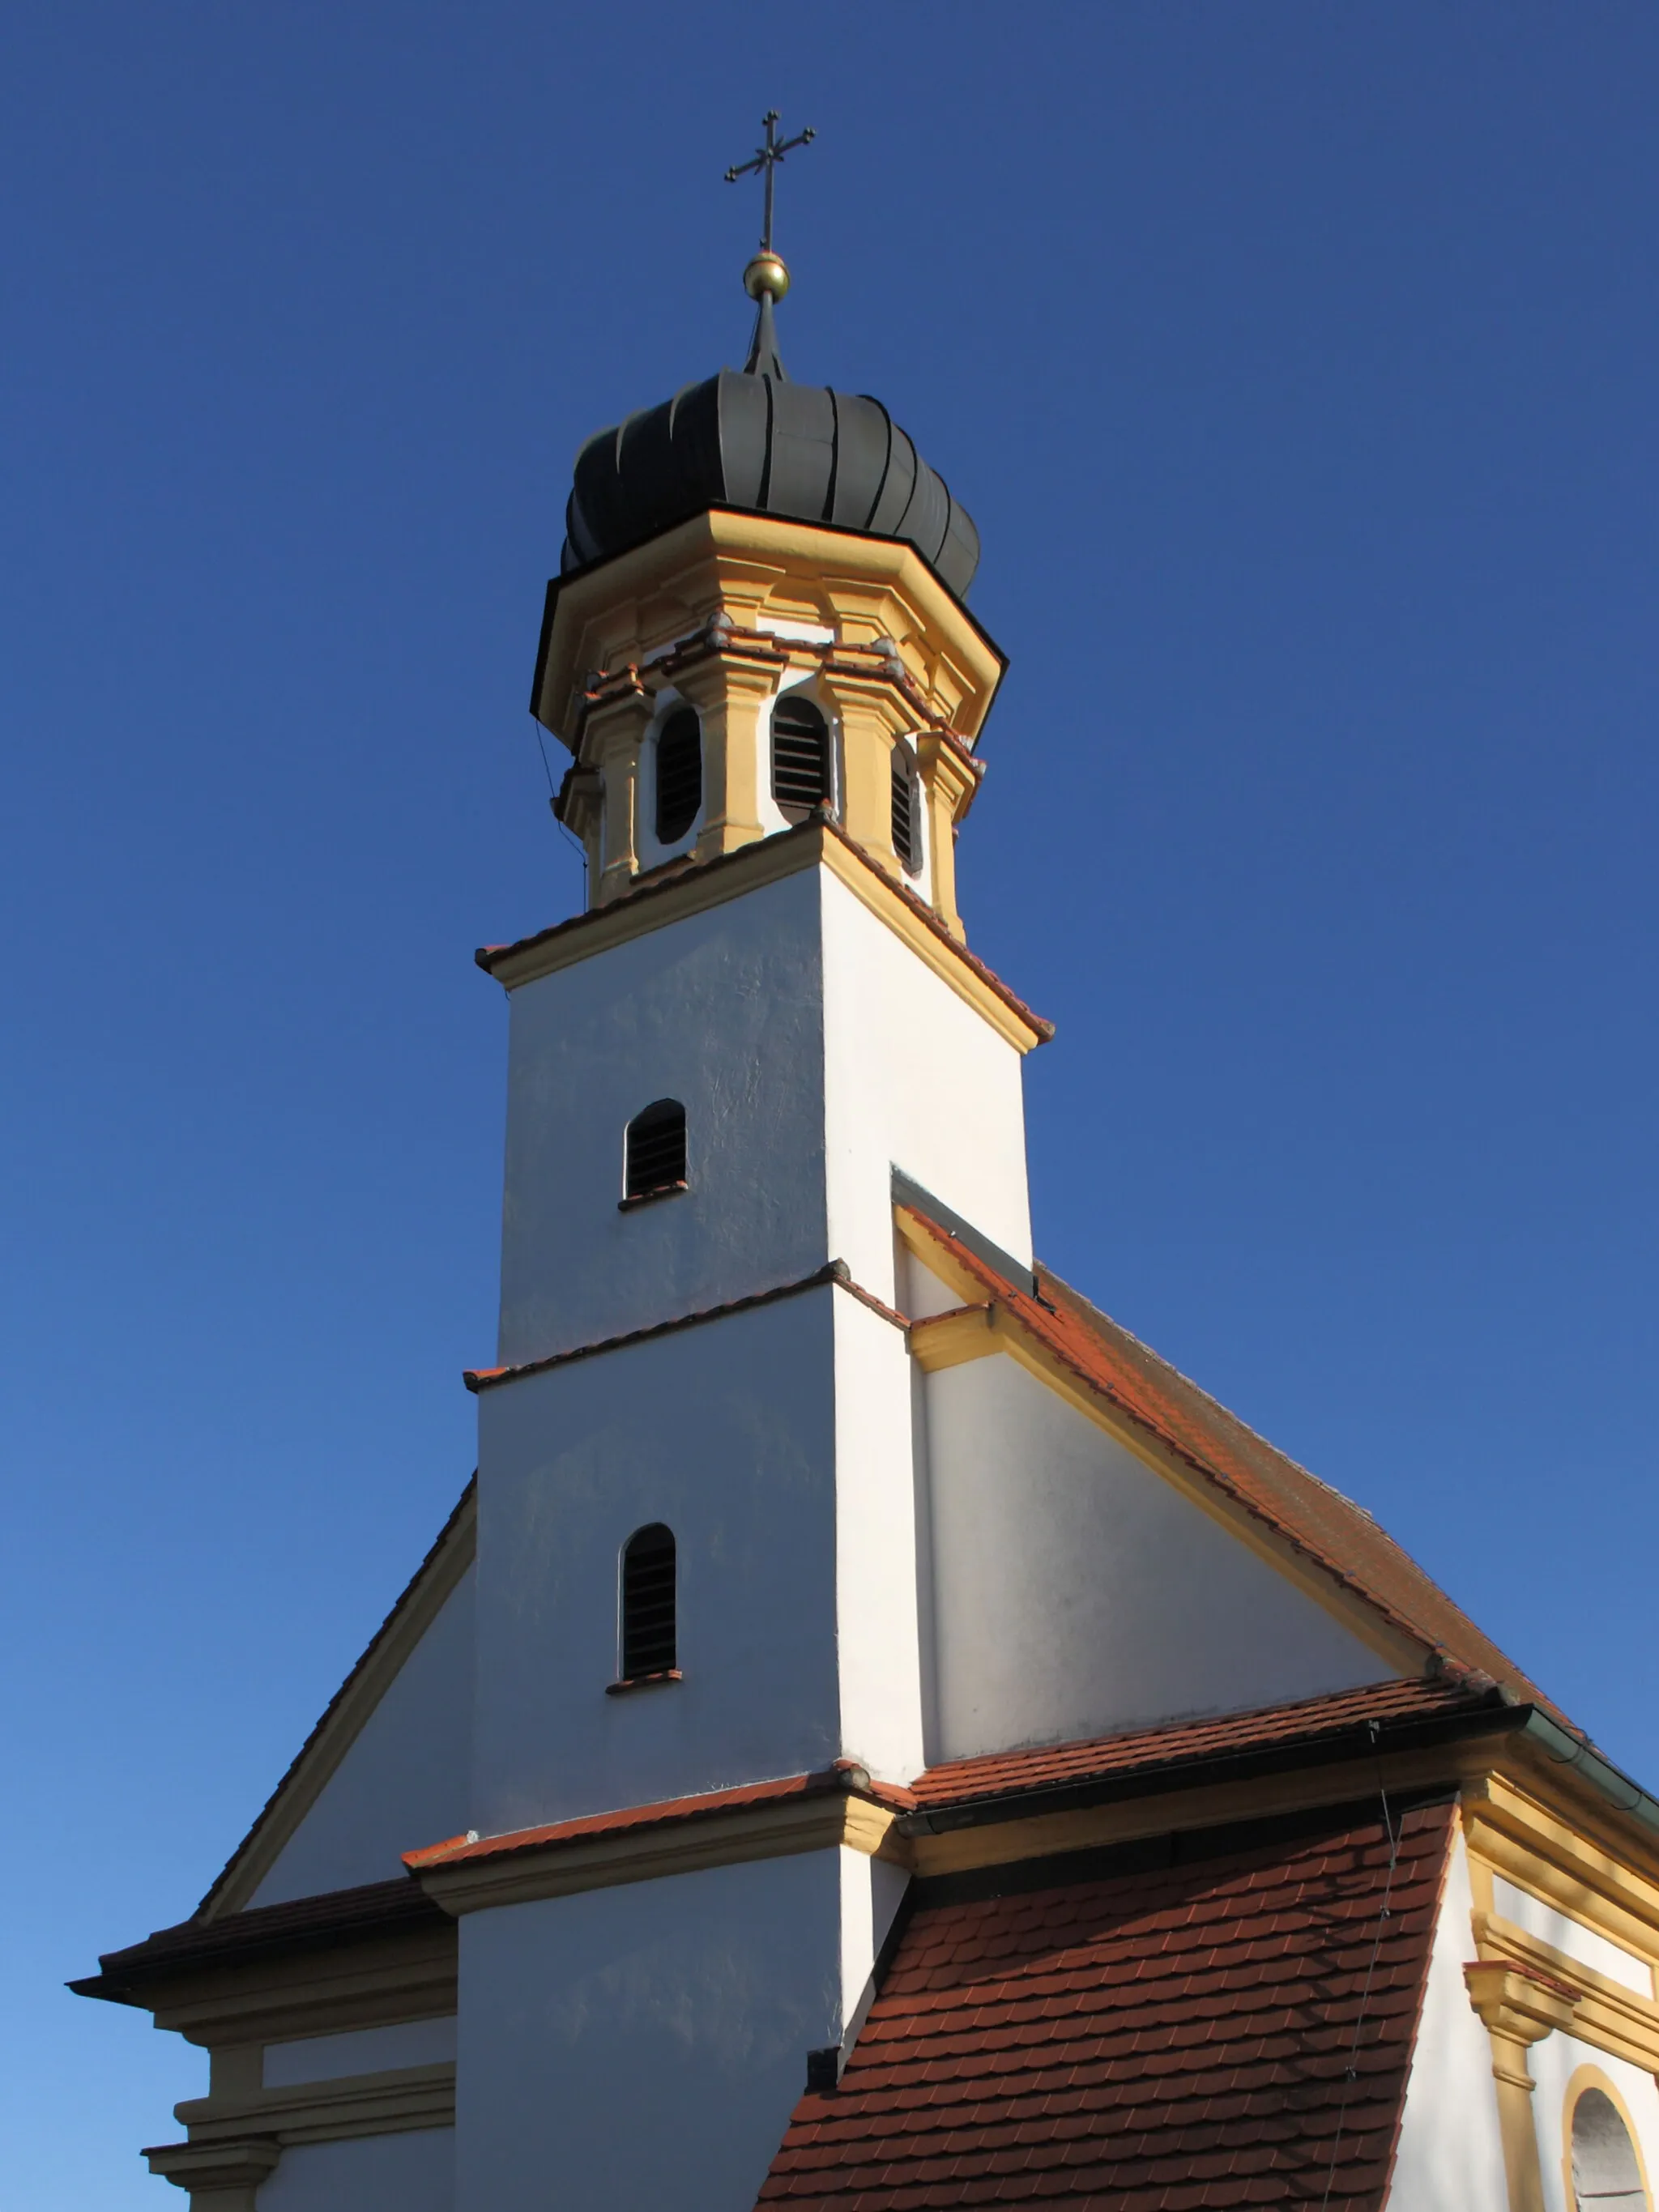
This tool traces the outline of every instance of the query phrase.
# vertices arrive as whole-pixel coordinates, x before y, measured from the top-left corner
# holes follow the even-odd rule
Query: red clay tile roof
[[[911,1791],[920,1809],[955,1806],[1119,1775],[1127,1777],[1295,1744],[1362,1735],[1370,1722],[1382,1727],[1467,1714],[1474,1717],[1490,1707],[1496,1717],[1506,1710],[1494,1687],[1482,1680],[1453,1675],[1434,1680],[1403,1679],[1268,1708],[1187,1721],[1103,1738],[990,1754],[940,1764],[922,1772]]]
[[[872,1781],[863,1771],[842,1761],[833,1768],[683,1797],[597,1813],[548,1825],[472,1840],[460,1836],[404,1853],[404,1863],[414,1873],[635,1831],[675,1825],[753,1806],[833,1793],[858,1795],[899,1810],[908,1810],[915,1802],[909,1791]]]
[[[1307,2204],[1332,2212],[1376,2212],[1388,2183],[1449,1836],[1450,1808],[1437,1805],[1403,1815],[1395,1869],[1380,1820],[1198,1860],[963,1901],[929,1904],[926,1884],[836,2091],[803,2098],[760,2195],[760,2205],[804,2212],[924,2212],[930,2207],[1051,2203],[1144,2212]]]
[[[1395,1628],[1467,1670],[1490,1674],[1564,1722],[1565,1717],[1364,1510],[1288,1458],[1048,1270],[1036,1268],[1037,1297],[1017,1287],[921,1211],[907,1206],[898,1209],[948,1252],[994,1302],[1075,1375],[1369,1604]]]

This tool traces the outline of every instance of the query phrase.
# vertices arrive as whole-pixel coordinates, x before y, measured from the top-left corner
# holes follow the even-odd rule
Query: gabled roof
[[[1127,1427],[1172,1453],[1222,1496],[1358,1599],[1389,1627],[1461,1670],[1489,1675],[1518,1696],[1563,1717],[1529,1680],[1363,1509],[1279,1451],[1040,1263],[1029,1286],[1021,1287],[914,1205],[896,1207],[902,1225],[956,1279],[969,1279],[974,1304],[984,1305],[1117,1414]],[[953,1319],[946,1313],[912,1325],[913,1344]]]
[[[1451,1828],[1449,1807],[1437,1804],[1396,1815],[1392,1837],[1376,1814],[1326,1816],[1322,1827],[1217,1850],[1202,1833],[1107,1854],[1084,1880],[1064,1861],[963,1881],[921,1882],[889,1972],[836,2090],[803,2097],[759,2197],[760,2206],[806,2212],[908,2212],[1000,2203],[1103,2206],[1132,2212],[1318,2203],[1328,2212],[1376,2212],[1387,2191]]]
[[[390,1683],[469,1566],[476,1551],[476,1472],[424,1559],[310,1732],[246,1833],[197,1908],[197,1917],[212,1918],[244,1906],[332,1774]]]

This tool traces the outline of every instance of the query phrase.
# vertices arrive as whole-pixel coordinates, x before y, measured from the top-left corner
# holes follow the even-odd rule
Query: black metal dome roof
[[[723,371],[589,439],[577,455],[561,564],[563,573],[644,542],[670,526],[711,507],[731,507],[889,537],[914,544],[958,597],[964,597],[977,565],[981,543],[971,520],[878,400],[790,382],[776,355],[769,297],[763,298],[749,364],[742,372]]]

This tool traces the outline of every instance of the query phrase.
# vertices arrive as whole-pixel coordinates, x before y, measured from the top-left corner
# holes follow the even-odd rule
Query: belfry
[[[980,550],[969,515],[881,403],[787,379],[775,315],[789,281],[771,228],[777,117],[754,161],[767,191],[749,356],[583,445],[534,665],[532,711],[568,754],[555,808],[586,854],[585,909],[477,956],[510,1003],[499,1341],[477,1370],[478,1467],[430,1552],[191,1918],[106,1957],[78,1991],[142,2009],[210,2053],[210,2087],[147,2159],[204,2212],[732,2212],[1064,2204],[1122,2211],[1310,2204],[1340,2212],[1539,2212],[1649,2204],[1646,2160],[1659,2154],[1659,1803],[1614,1769],[1355,1504],[1282,1455],[1034,1257],[1027,1188],[1021,1065],[1052,1030],[969,946],[956,866],[1005,659],[966,604]]]

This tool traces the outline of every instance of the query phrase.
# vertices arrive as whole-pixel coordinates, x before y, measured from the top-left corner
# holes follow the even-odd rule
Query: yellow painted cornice
[[[532,711],[567,744],[574,744],[591,672],[644,665],[684,646],[714,617],[723,615],[741,629],[763,631],[773,623],[828,630],[838,644],[865,647],[888,638],[934,719],[972,743],[982,726],[1006,665],[1000,651],[915,549],[903,542],[771,516],[716,508],[697,515],[640,546],[550,585]]]
[[[479,964],[510,991],[628,941],[816,866],[827,870],[1018,1052],[1025,1053],[1053,1036],[1053,1025],[1031,1011],[914,895],[903,890],[830,821],[819,818],[739,848],[716,860],[693,866],[511,946],[485,949],[477,956]]]

